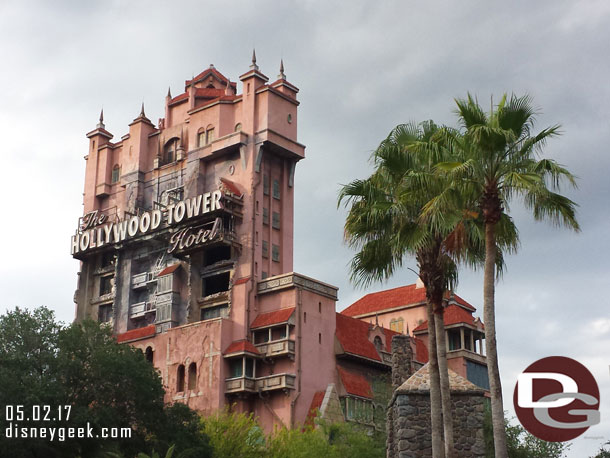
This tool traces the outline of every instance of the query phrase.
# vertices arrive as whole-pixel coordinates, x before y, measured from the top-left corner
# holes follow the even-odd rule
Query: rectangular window
[[[254,343],[256,344],[260,344],[265,343],[269,341],[269,334],[268,329],[264,329],[264,330],[254,332]]]
[[[214,141],[215,137],[215,132],[213,128],[207,131],[207,144],[209,144]]]
[[[269,225],[269,209],[265,207],[263,209],[263,224],[268,225]]]
[[[209,276],[202,278],[202,297],[209,296],[221,292],[228,291],[229,287],[230,277],[230,272],[223,272],[218,274]]]
[[[268,273],[265,271],[263,271],[262,274],[262,278],[263,280],[267,278],[268,277]]]
[[[245,376],[250,378],[254,378],[254,360],[251,358],[246,358],[245,363]]]
[[[276,229],[280,229],[280,216],[279,212],[274,212],[276,211],[272,212],[272,227]]]
[[[108,294],[112,292],[112,288],[114,277],[112,276],[103,276],[105,277],[100,277],[100,281],[99,296],[102,296]]]
[[[120,168],[117,164],[112,170],[111,183],[113,184],[118,182],[120,177]]]
[[[157,293],[169,292],[173,290],[173,274],[169,274],[171,275],[165,275],[158,278],[157,285]]]
[[[269,195],[269,176],[266,174],[264,174],[263,177],[263,191],[264,195]]]
[[[280,260],[280,249],[278,245],[273,244],[272,247],[272,260],[276,262],[279,262]]]
[[[223,304],[217,306],[202,308],[201,311],[201,315],[200,320],[206,320],[221,317],[225,318],[228,317],[228,304]]]
[[[284,325],[280,327],[276,327],[272,329],[272,340],[274,341],[281,340],[286,338],[286,326]]]
[[[105,305],[100,305],[98,309],[98,321],[104,323],[108,322],[112,320],[112,306],[111,304],[107,304]]]
[[[201,147],[205,145],[206,132],[200,132],[198,135],[198,147]]]
[[[262,246],[262,254],[263,258],[268,258],[269,256],[269,246],[268,241],[264,240],[263,239]]]
[[[272,190],[274,199],[280,199],[280,185],[278,180],[273,180],[273,188]]]
[[[230,377],[233,378],[242,377],[243,373],[243,360],[244,359],[240,358],[239,359],[235,359],[231,360],[230,367]]]

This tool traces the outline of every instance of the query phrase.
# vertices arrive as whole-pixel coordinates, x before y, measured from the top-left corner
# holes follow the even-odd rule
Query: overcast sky
[[[578,191],[566,191],[579,205],[580,235],[535,221],[516,203],[510,209],[520,229],[522,247],[517,255],[509,258],[507,272],[497,288],[497,330],[506,408],[512,411],[512,394],[518,373],[541,356],[560,355],[576,358],[592,371],[601,388],[603,421],[574,442],[570,457],[580,458],[593,454],[610,434],[610,313],[607,305],[610,213],[609,208],[610,82],[610,1],[466,1],[444,2],[394,1],[283,1],[184,2],[132,1],[85,2],[77,1],[3,1],[0,5],[0,124],[2,164],[0,168],[3,261],[0,265],[0,312],[10,307],[48,305],[62,321],[72,321],[78,263],[69,256],[69,239],[81,214],[87,133],[94,128],[103,105],[107,129],[119,140],[145,103],[147,116],[155,123],[162,115],[168,84],[177,95],[187,79],[212,64],[234,81],[247,70],[254,45],[261,71],[274,79],[283,56],[288,80],[300,88],[299,141],[307,145],[306,159],[297,165],[295,215],[295,271],[338,286],[341,310],[366,293],[349,284],[347,265],[352,254],[341,242],[345,210],[335,208],[339,185],[370,174],[369,154],[397,123],[430,119],[455,126],[454,99],[472,91],[486,107],[492,93],[497,101],[502,92],[530,93],[541,111],[536,125],[541,128],[560,122],[564,134],[547,145],[547,153],[580,177]],[[482,311],[482,273],[462,272],[458,293]],[[385,285],[375,285],[370,291],[412,283],[416,276],[406,269]]]

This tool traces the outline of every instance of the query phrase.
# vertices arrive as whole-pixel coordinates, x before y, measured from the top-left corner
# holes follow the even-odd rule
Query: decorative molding
[[[299,287],[304,289],[324,296],[336,301],[338,298],[338,288],[311,278],[302,275],[297,273],[291,272],[292,273],[283,274],[278,276],[270,277],[258,283],[258,287],[257,288],[258,294],[264,294],[280,290]]]

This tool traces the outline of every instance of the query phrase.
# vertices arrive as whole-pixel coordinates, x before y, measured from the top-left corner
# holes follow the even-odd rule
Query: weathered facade
[[[333,420],[344,419],[373,423],[375,415],[375,381],[390,374],[392,362],[390,348],[393,331],[336,313],[337,287],[293,272],[294,175],[297,162],[304,158],[305,147],[297,141],[298,89],[286,80],[282,64],[277,80],[271,83],[259,69],[254,55],[250,69],[239,77],[242,89],[212,66],[186,82],[182,93],[165,97],[165,116],[154,125],[142,110],[129,126],[129,132],[115,142],[105,127],[102,115],[96,128],[88,133],[83,215],[71,242],[71,253],[81,264],[75,300],[77,321],[92,317],[111,326],[119,341],[140,348],[159,371],[166,389],[166,402],[183,402],[205,414],[230,405],[241,411],[253,412],[268,431],[276,425],[293,426],[308,420],[318,410]],[[385,404],[377,413],[385,416]]]

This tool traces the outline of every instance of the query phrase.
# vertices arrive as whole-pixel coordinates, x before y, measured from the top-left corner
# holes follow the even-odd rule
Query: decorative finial
[[[225,95],[233,95],[231,86],[230,81],[228,78],[226,82]]]
[[[215,69],[214,64],[211,63],[209,67],[210,69],[214,69],[214,67]]]
[[[407,322],[406,331],[406,335],[408,336],[410,335],[409,326]]]
[[[141,111],[139,116],[142,117],[146,117],[144,109],[144,102],[142,102]]]
[[[286,79],[285,73],[284,72],[284,68],[283,59],[281,59],[280,68],[280,72],[278,76],[278,79]]]
[[[171,98],[171,87],[168,86],[168,90],[167,95],[168,98]]]
[[[378,314],[376,311],[375,318],[375,326],[378,327],[379,325],[378,318]]]
[[[103,121],[104,120],[103,113],[103,107],[101,110],[99,121],[96,127],[99,128],[105,128],[105,125]]]
[[[255,49],[253,48],[252,60],[252,64],[251,64],[250,68],[257,70],[258,70],[258,67],[256,61],[257,61],[256,56]]]

